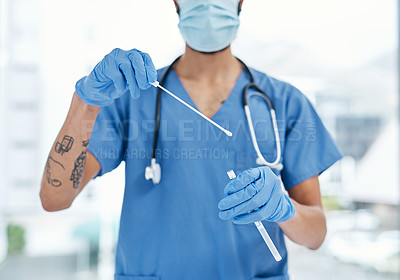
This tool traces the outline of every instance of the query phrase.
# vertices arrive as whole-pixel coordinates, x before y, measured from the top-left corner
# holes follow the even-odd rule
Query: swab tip
[[[231,134],[233,133],[227,130],[224,130],[225,134],[229,136],[230,137],[232,137],[233,134]]]

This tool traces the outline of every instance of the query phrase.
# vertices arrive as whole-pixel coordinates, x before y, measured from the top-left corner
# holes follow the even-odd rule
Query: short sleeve
[[[101,176],[106,173],[111,171],[120,165],[123,159],[124,152],[123,127],[124,111],[118,100],[113,103],[100,109],[99,113],[95,122],[89,144],[88,149],[91,152],[101,165],[101,169],[97,176]]]
[[[288,189],[312,177],[320,174],[341,158],[342,156],[330,134],[325,127],[309,100],[296,88],[290,86],[290,90],[286,107],[286,120],[285,147],[283,153],[283,161],[284,169],[282,170],[281,177],[286,189]]]

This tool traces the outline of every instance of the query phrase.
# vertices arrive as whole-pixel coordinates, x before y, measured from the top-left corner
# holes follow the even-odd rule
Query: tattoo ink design
[[[86,141],[82,141],[82,146],[84,147],[88,147],[89,144],[89,140],[84,140]]]
[[[55,152],[59,153],[59,154],[63,155],[64,152],[68,152],[71,148],[73,144],[74,140],[71,136],[65,135],[61,143],[59,142],[56,143],[55,148]]]
[[[79,156],[76,160],[74,164],[74,168],[71,175],[70,180],[71,181],[73,181],[73,188],[77,189],[79,186],[81,179],[83,176],[84,169],[86,161],[87,152],[85,149]]]
[[[55,160],[50,156],[49,156],[47,161],[46,164],[46,175],[48,183],[52,185],[54,187],[59,187],[63,184],[62,183],[61,181],[57,179],[53,179],[51,173],[50,168],[53,167],[53,169],[56,169],[61,167],[64,171],[65,170],[64,166],[59,162]]]

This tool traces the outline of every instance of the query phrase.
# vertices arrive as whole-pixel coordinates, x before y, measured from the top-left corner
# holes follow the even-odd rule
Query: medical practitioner
[[[285,245],[284,235],[296,243],[315,250],[320,247],[326,235],[326,224],[321,202],[318,176],[342,156],[307,98],[293,86],[246,66],[232,55],[230,46],[237,33],[242,0],[174,0],[179,18],[179,28],[186,43],[185,53],[170,66],[156,71],[149,54],[135,49],[127,50],[115,49],[104,57],[89,74],[77,82],[70,109],[65,122],[51,149],[44,171],[40,195],[44,210],[55,211],[68,208],[89,181],[115,169],[121,162],[125,161],[125,187],[116,257],[115,280],[238,279],[258,279],[281,280],[288,279],[288,257]],[[149,84],[159,80],[161,85],[232,133],[231,138],[170,96]],[[261,221],[283,259],[279,261],[275,260],[253,223]],[[278,163],[266,165],[255,150],[245,113],[243,95],[248,103],[260,153],[266,162],[272,163],[278,158]],[[253,81],[255,85],[269,97],[271,104],[259,95],[255,87],[246,88]],[[271,106],[275,109],[279,142],[275,136]],[[226,174],[233,169],[238,176],[231,180]]]

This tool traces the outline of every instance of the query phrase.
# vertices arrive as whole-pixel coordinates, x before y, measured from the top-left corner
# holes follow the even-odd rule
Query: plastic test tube
[[[262,222],[258,221],[253,223],[257,226],[257,228],[265,242],[273,256],[276,261],[279,262],[282,258],[274,244],[266,230],[263,225]],[[236,175],[234,171],[232,170],[231,170],[227,172],[227,173],[230,179],[232,179],[236,178]]]

